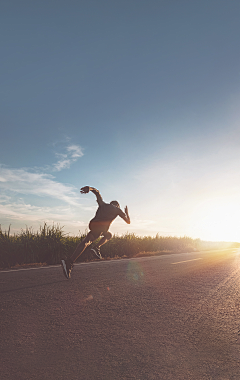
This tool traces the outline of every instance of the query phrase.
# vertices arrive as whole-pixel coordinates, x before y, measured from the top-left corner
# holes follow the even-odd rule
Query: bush
[[[35,233],[32,229],[27,227],[18,234],[10,235],[10,225],[8,231],[3,232],[0,225],[0,268],[8,268],[19,265],[34,263],[40,263],[55,264],[59,263],[61,258],[72,254],[78,244],[86,235],[86,233],[74,238],[63,233],[63,228],[58,225],[48,226],[45,222],[42,228],[40,226],[40,231]],[[174,253],[181,252],[189,252],[198,250],[209,249],[227,248],[227,243],[204,242],[199,239],[194,239],[187,237],[165,237],[157,235],[154,237],[146,236],[142,237],[128,233],[122,236],[114,235],[108,243],[102,246],[101,250],[103,258],[110,258],[126,257],[130,258],[139,256],[148,255],[153,252],[157,254],[164,252]],[[78,261],[86,261],[91,260],[89,247],[80,257]]]

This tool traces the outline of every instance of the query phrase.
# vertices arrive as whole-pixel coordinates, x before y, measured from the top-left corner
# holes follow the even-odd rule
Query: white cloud
[[[64,160],[60,160],[55,164],[54,165],[54,169],[57,171],[61,171],[62,169],[66,169],[70,168],[72,161],[69,159],[62,159]]]
[[[56,157],[57,157],[60,159],[56,162],[58,163],[53,164],[53,170],[57,171],[61,171],[63,169],[68,169],[73,163],[77,161],[77,159],[83,156],[84,155],[82,149],[79,145],[70,145],[65,148],[67,152],[68,153],[55,153]]]
[[[76,145],[72,145],[67,147],[67,151],[71,153],[71,157],[74,158],[78,158],[83,156],[82,148],[80,146]]]
[[[87,227],[87,223],[79,219],[79,212],[82,219],[86,219],[88,213],[94,208],[81,205],[79,190],[73,186],[57,181],[53,174],[49,174],[49,172],[58,172],[63,169],[67,169],[83,155],[82,149],[79,145],[70,143],[70,139],[66,138],[64,141],[54,144],[55,148],[57,144],[60,151],[54,152],[58,162],[43,167],[25,168],[11,168],[0,164],[0,209],[1,223],[14,223],[18,230],[25,224],[33,226],[37,228],[44,222],[51,224],[56,223],[66,226],[66,230],[73,230],[76,232]],[[41,206],[43,200],[45,204]],[[61,143],[61,150],[59,146]]]
[[[47,221],[53,222],[51,221],[57,220],[60,222],[67,221],[74,216],[72,210],[68,207],[62,207],[58,206],[54,207],[40,207],[25,203],[23,200],[17,202],[13,202],[5,204],[0,204],[0,214],[5,217],[17,220],[25,220],[26,218],[30,221]]]
[[[11,197],[5,194],[0,194],[0,202],[9,202],[11,198]]]
[[[15,193],[26,194],[30,194],[40,196],[48,196],[65,202],[71,205],[79,206],[79,202],[76,194],[76,190],[74,187],[57,182],[53,176],[48,174],[42,173],[33,173],[25,169],[11,169],[1,166],[0,167],[0,175],[5,180],[0,182],[0,189],[6,192],[10,191]]]
[[[0,204],[0,210],[2,230],[7,229],[11,223],[11,233],[18,232],[26,225],[35,229],[35,230],[39,230],[39,227],[46,223],[49,225],[58,224],[63,227],[65,232],[74,231],[74,235],[78,234],[80,230],[82,234],[87,228],[87,223],[78,219],[80,216],[75,214],[75,208],[61,206],[51,207],[40,207],[25,203],[22,199],[18,201],[5,204]]]

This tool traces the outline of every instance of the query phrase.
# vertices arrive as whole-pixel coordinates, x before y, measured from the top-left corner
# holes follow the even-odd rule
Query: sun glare
[[[204,240],[219,241],[240,241],[240,205],[239,201],[237,202],[229,201],[229,197],[227,200],[222,198],[220,199],[215,199],[206,201],[201,203],[193,213],[191,221],[192,225],[190,228],[195,237],[197,236]]]

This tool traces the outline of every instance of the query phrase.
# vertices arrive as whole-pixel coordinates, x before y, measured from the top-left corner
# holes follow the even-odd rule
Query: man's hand
[[[85,194],[89,192],[90,188],[89,186],[84,186],[86,187],[82,187],[80,190],[80,193],[83,194]]]
[[[123,219],[125,220],[127,224],[130,224],[130,218],[128,212],[128,208],[127,205],[124,209],[126,217],[126,218]]]
[[[97,199],[97,204],[98,202],[99,206],[103,204],[104,203],[100,194],[98,190],[94,188],[89,186],[85,186],[80,189],[80,193],[83,194],[89,193],[91,191],[95,195]]]

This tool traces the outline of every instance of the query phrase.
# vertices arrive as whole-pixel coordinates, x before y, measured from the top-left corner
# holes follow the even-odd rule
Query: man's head
[[[110,204],[114,205],[116,207],[120,208],[120,206],[118,202],[116,201],[111,201]]]

